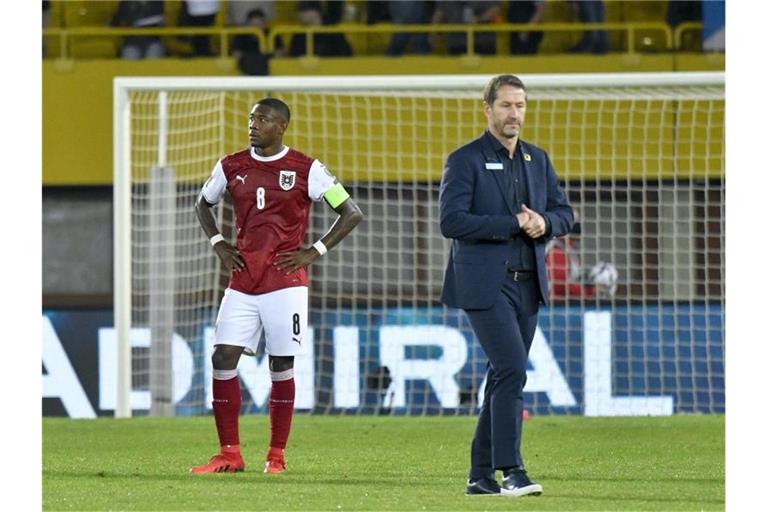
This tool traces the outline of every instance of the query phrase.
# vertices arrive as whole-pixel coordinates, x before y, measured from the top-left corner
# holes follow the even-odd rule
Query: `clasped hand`
[[[547,224],[543,217],[538,213],[523,205],[523,211],[517,214],[517,221],[523,231],[531,238],[539,238],[540,236],[544,236],[544,233],[547,229]]]
[[[516,215],[521,229],[530,237],[534,239],[543,236],[546,230],[546,223],[542,215],[530,209],[523,203],[521,212]]]

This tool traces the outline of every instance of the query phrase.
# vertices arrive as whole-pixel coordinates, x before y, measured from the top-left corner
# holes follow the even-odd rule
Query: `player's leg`
[[[241,405],[241,394],[240,383],[236,368],[244,347],[220,344],[215,346],[212,358],[212,386],[213,400],[212,404],[221,453],[231,455],[236,458],[241,458],[240,452],[239,429],[239,413]]]
[[[295,396],[294,365],[294,356],[303,352],[307,328],[307,310],[308,292],[306,287],[291,287],[260,296],[260,306],[265,332],[266,350],[269,355],[270,373],[272,384],[269,403],[271,432],[270,445],[265,466],[265,473],[282,473],[285,469],[285,461],[284,454],[291,428]]]
[[[272,382],[269,401],[270,429],[271,431],[269,449],[265,464],[265,472],[274,474],[283,472],[285,468],[285,449],[291,427],[295,397],[294,356],[269,356],[270,375]]]
[[[206,464],[192,468],[189,472],[196,473],[235,472],[244,470],[244,462],[240,453],[239,430],[239,415],[241,403],[241,391],[237,368],[239,360],[244,350],[255,351],[255,341],[259,338],[262,327],[254,297],[228,289],[222,301],[216,323],[212,361],[213,370],[212,374],[213,408],[220,448],[220,452]]]

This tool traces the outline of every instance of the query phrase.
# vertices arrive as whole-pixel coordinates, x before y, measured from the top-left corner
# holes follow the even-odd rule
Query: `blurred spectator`
[[[159,27],[165,25],[164,10],[164,1],[137,1],[121,0],[109,25],[115,27]],[[161,58],[167,53],[159,36],[130,36],[124,38],[121,44],[120,51],[121,58],[128,59]]]
[[[50,0],[44,0],[42,3],[42,27],[44,28],[50,25],[51,17],[51,9]],[[42,56],[45,57],[47,53],[47,47],[46,42],[44,36],[42,39]]]
[[[500,23],[501,6],[499,1],[437,1],[432,23],[445,24],[479,24]],[[492,32],[474,33],[474,52],[478,54],[491,55],[496,54],[496,34]],[[446,47],[449,54],[454,55],[467,53],[467,37],[465,33],[447,33],[446,38]]]
[[[668,1],[667,22],[671,29],[675,29],[679,25],[684,22],[702,22],[702,0],[686,1]],[[693,51],[698,51],[701,47],[701,38],[699,33],[694,31],[685,31],[682,35],[681,46],[680,50]]]
[[[240,34],[235,37],[232,44],[232,54],[237,60],[239,69],[245,74],[250,75],[268,75],[268,61],[273,56],[281,56],[283,53],[283,48],[282,39],[278,36],[275,41],[275,50],[274,54],[263,53],[261,47],[260,41],[255,35],[245,34]],[[265,37],[268,33],[267,22],[265,14],[261,9],[257,8],[252,10],[248,13],[245,25],[263,30]]]
[[[243,26],[248,24],[248,16],[253,10],[258,9],[264,13],[264,17],[267,23],[274,20],[276,12],[274,0],[230,0],[226,2],[227,12],[227,23],[230,25]]]
[[[600,0],[581,0],[577,1],[568,1],[578,21],[582,23],[605,23],[605,9],[604,2]],[[607,32],[603,30],[586,30],[582,35],[581,40],[573,47],[567,50],[570,53],[586,53],[603,54],[607,52],[608,48],[608,43]]]
[[[213,26],[220,6],[219,0],[184,0],[181,6],[178,23],[179,26],[205,27]],[[210,41],[210,36],[202,35],[196,35],[186,38],[182,38],[190,41],[192,45],[192,51],[194,56],[212,56]]]
[[[432,3],[425,1],[390,1],[388,6],[391,19],[394,24],[400,24],[404,25],[415,24],[429,24],[432,16]],[[392,56],[398,56],[403,54],[410,40],[411,46],[411,51],[415,54],[429,54],[431,49],[427,33],[393,33],[385,55]]]
[[[366,23],[369,25],[382,22],[391,22],[392,20],[389,9],[389,3],[391,2],[380,0],[372,0],[365,2],[366,12]]]
[[[508,20],[510,23],[529,24],[536,24],[541,23],[544,10],[544,1],[520,1],[510,0],[508,10]],[[510,36],[510,53],[514,55],[529,54],[536,54],[541,41],[543,37],[543,32],[538,31],[534,32],[512,32]]]
[[[581,266],[579,242],[581,231],[581,224],[579,220],[579,213],[574,207],[574,225],[569,235],[551,240],[547,243],[545,260],[550,287],[550,299],[554,301],[566,301],[570,299],[592,299],[596,297],[613,297],[616,291],[618,274],[613,264],[601,262],[594,266],[587,272]]]
[[[688,0],[677,0],[668,2],[667,21],[668,25],[673,29],[683,22],[694,21],[701,22],[702,18],[702,0],[686,1]]]
[[[590,299],[595,297],[595,286],[585,283],[578,252],[578,247],[573,234],[565,237],[552,239],[546,245],[546,264],[550,288],[550,300],[555,301],[564,301],[570,299],[578,299],[582,298]]]
[[[298,17],[302,25],[311,26],[331,25],[336,24],[340,21],[343,10],[343,1],[329,1],[325,2],[326,7],[325,12],[320,1],[299,1],[297,5]],[[321,56],[351,56],[353,52],[343,33],[331,33],[329,34],[314,34],[314,55]],[[307,54],[307,47],[306,34],[301,33],[292,35],[289,53],[290,56],[303,56]]]

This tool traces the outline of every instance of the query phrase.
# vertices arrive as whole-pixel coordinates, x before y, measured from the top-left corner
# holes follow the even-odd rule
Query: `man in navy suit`
[[[527,475],[520,452],[522,430],[523,396],[529,350],[535,333],[539,304],[545,304],[549,296],[545,260],[545,245],[550,238],[567,235],[573,224],[573,213],[545,150],[518,139],[526,114],[527,96],[524,84],[515,75],[501,75],[492,79],[485,88],[483,107],[489,126],[482,136],[452,152],[445,163],[440,190],[440,226],[443,236],[452,240],[441,299],[444,304],[464,310],[489,361],[484,398],[472,444],[467,495],[539,495],[543,487],[531,481]],[[503,472],[502,486],[496,480],[496,469]]]

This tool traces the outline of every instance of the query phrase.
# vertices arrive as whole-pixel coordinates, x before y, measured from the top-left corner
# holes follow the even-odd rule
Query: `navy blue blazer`
[[[492,306],[503,284],[511,251],[508,241],[517,236],[527,236],[519,226],[511,200],[507,196],[502,177],[502,164],[489,140],[490,134],[486,132],[483,136],[457,149],[448,156],[443,172],[439,196],[439,215],[441,232],[444,237],[453,239],[444,279],[441,301],[448,306],[466,309],[488,309]],[[522,151],[524,172],[527,183],[530,204],[525,205],[544,216],[548,226],[546,234],[534,241],[536,268],[541,302],[548,303],[548,286],[545,262],[545,245],[550,238],[566,235],[573,225],[573,213],[566,195],[558,183],[558,179],[546,151],[519,139],[517,150]]]

